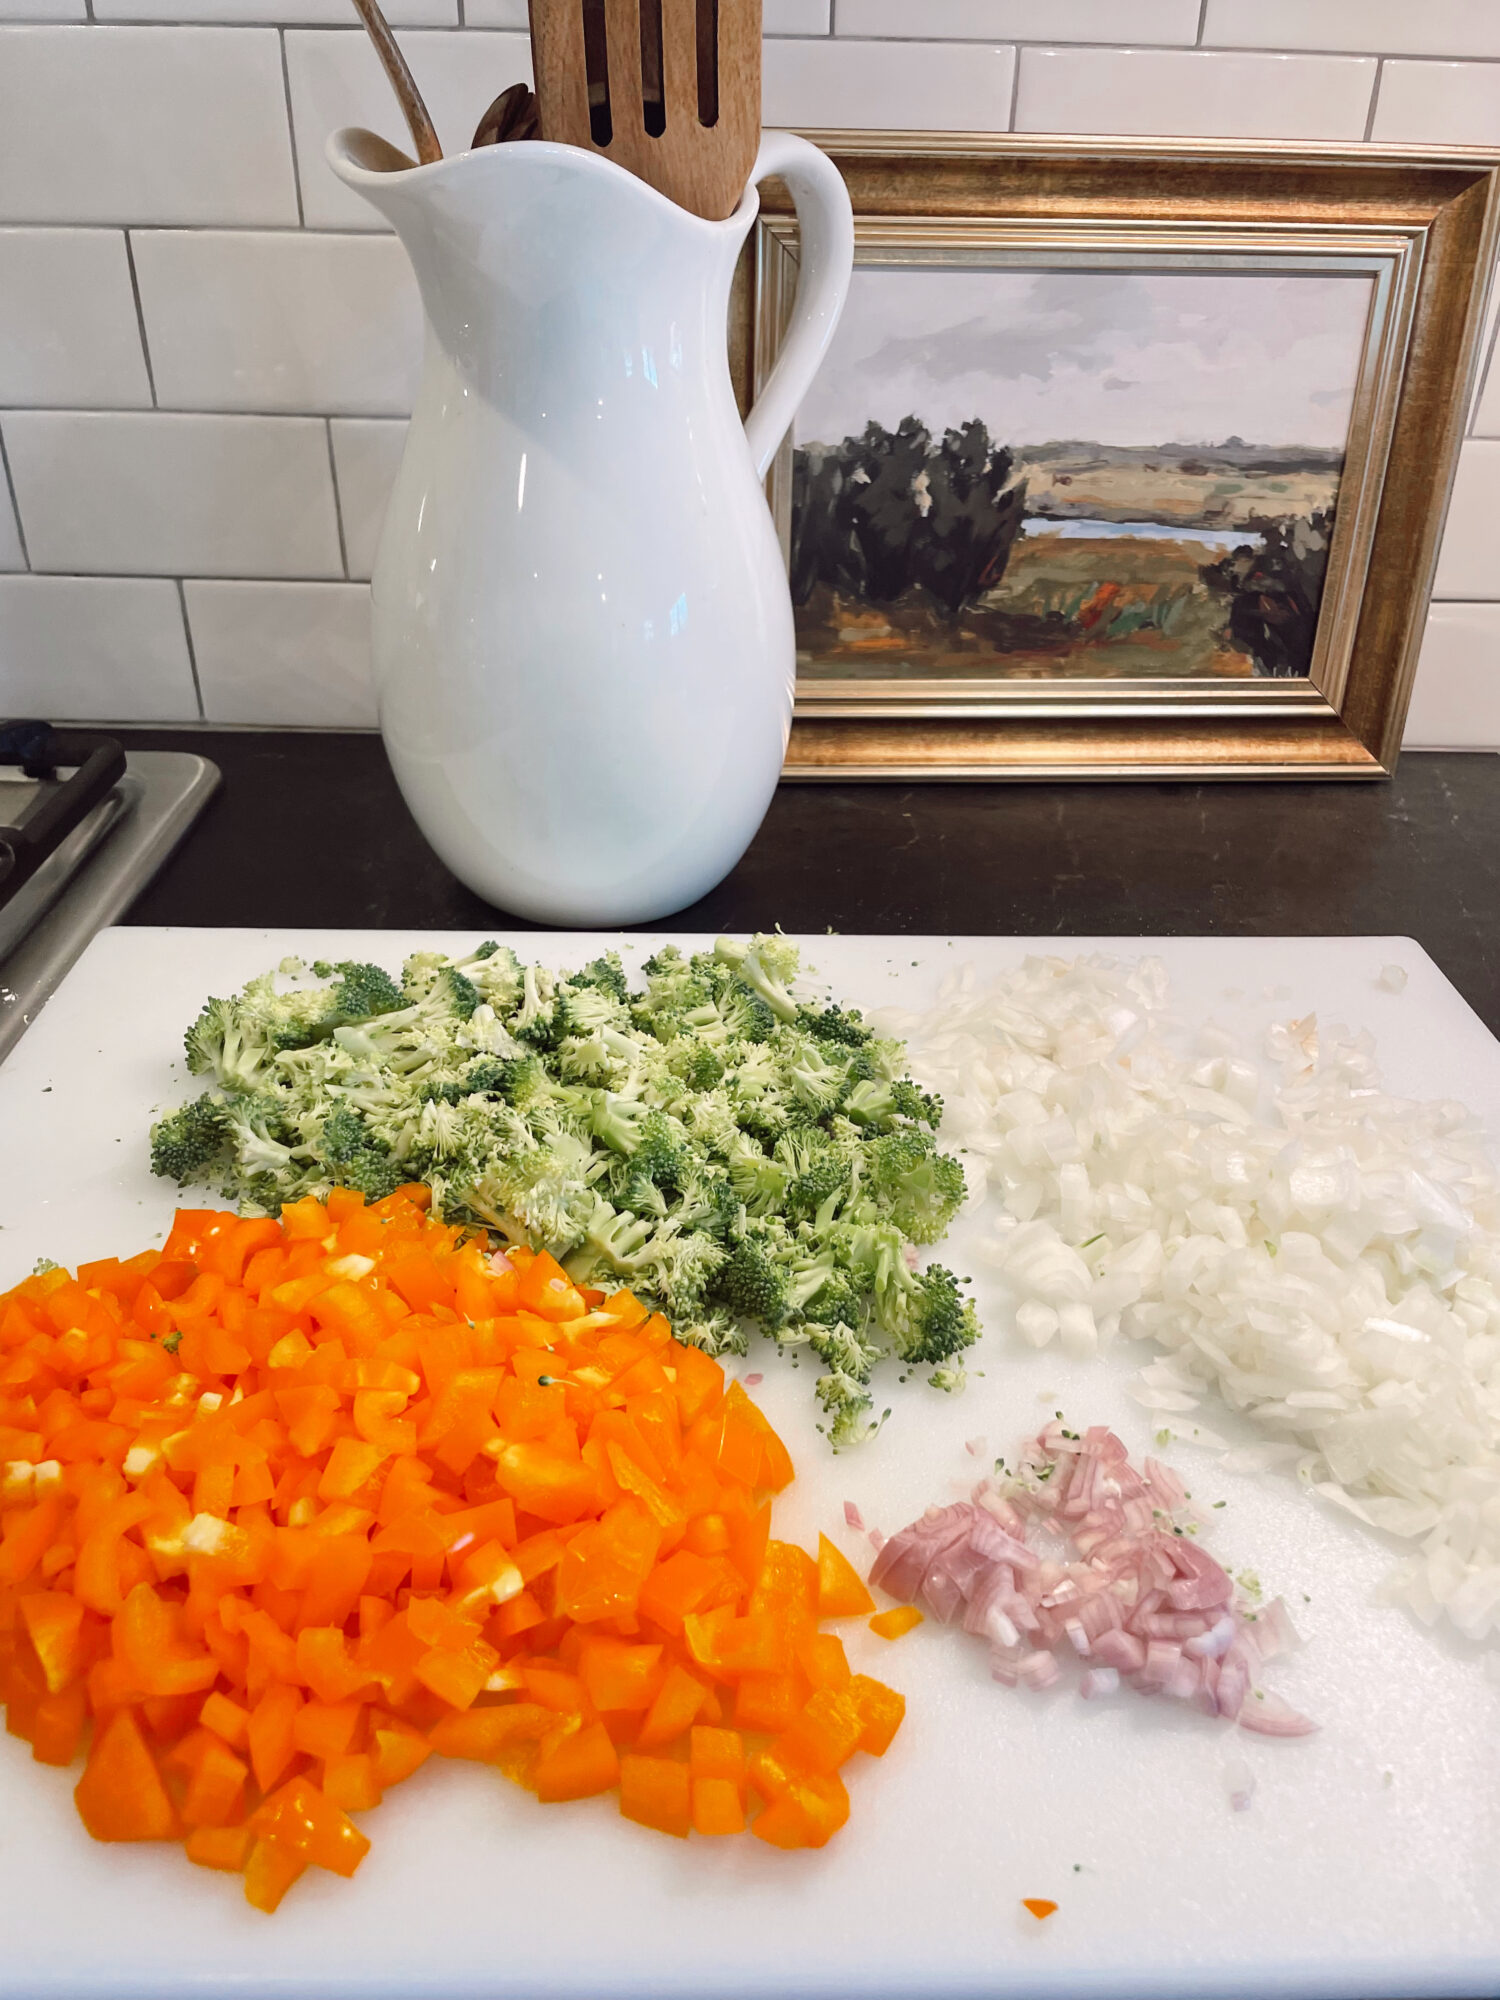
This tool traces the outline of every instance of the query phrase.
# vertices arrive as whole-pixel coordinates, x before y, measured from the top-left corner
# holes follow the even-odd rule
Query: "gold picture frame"
[[[1047,269],[1340,271],[1369,274],[1372,297],[1310,670],[1305,680],[800,679],[785,776],[798,779],[1382,778],[1394,769],[1419,652],[1446,508],[1479,361],[1487,289],[1500,229],[1500,151],[812,131],[848,182],[856,220],[856,267]],[[730,333],[737,388],[746,402],[774,364],[796,278],[797,232],[790,196],[771,181],[741,271]],[[767,486],[785,543],[790,517],[790,438]]]

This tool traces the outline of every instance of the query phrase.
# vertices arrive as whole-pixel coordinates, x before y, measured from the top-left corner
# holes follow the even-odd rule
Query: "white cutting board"
[[[1207,1450],[1170,1449],[1198,1501],[1223,1498],[1212,1547],[1286,1596],[1309,1643],[1267,1682],[1324,1723],[1307,1742],[1269,1742],[1132,1694],[1087,1705],[1066,1689],[1040,1697],[991,1685],[981,1644],[930,1624],[890,1646],[854,1622],[847,1642],[857,1667],[886,1676],[909,1696],[908,1721],[887,1758],[851,1765],[852,1822],[822,1854],[781,1855],[747,1839],[679,1844],[622,1822],[608,1801],[545,1808],[481,1768],[432,1762],[365,1821],[375,1846],[352,1884],[310,1873],[271,1920],[247,1908],[237,1880],[191,1868],[178,1850],[95,1846],[74,1817],[70,1780],[0,1736],[0,1995],[276,1996],[665,1995],[1446,1994],[1500,1991],[1500,1688],[1474,1659],[1370,1600],[1390,1552],[1275,1476],[1229,1477]],[[42,1254],[66,1262],[144,1248],[166,1228],[174,1196],[145,1169],[146,1123],[183,1093],[179,1037],[208,992],[225,993],[288,953],[397,961],[413,946],[471,947],[472,935],[115,929],[97,939],[0,1073],[0,1287],[17,1281]],[[806,957],[853,1003],[927,1006],[948,967],[971,959],[985,976],[1031,951],[1161,955],[1182,1015],[1250,1029],[1306,1012],[1374,1029],[1389,1082],[1406,1093],[1464,1098],[1500,1132],[1500,1047],[1416,944],[1401,939],[968,940],[826,937],[806,941]],[[1013,1347],[997,1311],[957,1401],[914,1383],[881,1396],[896,1412],[877,1443],[834,1459],[814,1432],[811,1381],[764,1344],[741,1368],[765,1372],[757,1394],[791,1447],[799,1478],[777,1505],[776,1532],[813,1544],[819,1528],[862,1557],[841,1516],[846,1497],[888,1531],[972,1481],[971,1435],[1005,1453],[1056,1408],[1077,1428],[1108,1421],[1140,1452],[1154,1422],[1124,1391],[1142,1351],[1083,1365]],[[573,966],[618,940],[538,933],[509,939],[522,955]],[[1242,1759],[1259,1779],[1251,1811],[1230,1811],[1222,1771]],[[966,1258],[967,1220],[943,1254],[985,1294],[984,1267]],[[1020,1898],[1054,1897],[1059,1914],[1038,1925]],[[1376,984],[1393,961],[1411,975],[1399,996]],[[631,968],[663,939],[622,941]]]

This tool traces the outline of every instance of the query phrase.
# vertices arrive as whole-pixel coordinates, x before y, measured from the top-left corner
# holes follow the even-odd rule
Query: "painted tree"
[[[805,604],[820,583],[860,603],[893,604],[918,589],[950,618],[994,588],[1003,575],[1024,518],[1025,482],[1012,485],[1013,454],[993,442],[979,419],[947,432],[939,443],[915,416],[908,416],[892,432],[872,421],[862,434],[833,447],[812,446],[795,453],[791,579],[794,601]]]
[[[1333,530],[1333,509],[1282,520],[1254,518],[1245,526],[1262,539],[1259,547],[1248,543],[1200,571],[1205,585],[1229,603],[1229,633],[1235,644],[1253,660],[1258,676],[1297,679],[1310,673]]]

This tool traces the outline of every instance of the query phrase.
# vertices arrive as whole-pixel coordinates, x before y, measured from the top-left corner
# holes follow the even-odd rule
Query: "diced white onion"
[[[1122,1334],[1165,1350],[1137,1387],[1146,1408],[1179,1416],[1213,1390],[1270,1433],[1263,1455],[1235,1451],[1236,1467],[1281,1465],[1373,1527],[1416,1545],[1386,1586],[1391,1599],[1478,1642],[1500,1640],[1500,1182],[1477,1122],[1459,1104],[1403,1100],[1382,1088],[1370,1034],[1322,1025],[1311,1015],[1278,1023],[1256,1061],[1218,1028],[1191,1034],[1169,1018],[1167,976],[1160,960],[1031,958],[987,986],[955,969],[935,1010],[921,1017],[886,1009],[879,1030],[905,1038],[923,1085],[940,1090],[989,1228],[979,1251],[1008,1289],[1017,1333],[1029,1344],[1087,1356]],[[1398,991],[1400,967],[1387,967],[1379,983]]]

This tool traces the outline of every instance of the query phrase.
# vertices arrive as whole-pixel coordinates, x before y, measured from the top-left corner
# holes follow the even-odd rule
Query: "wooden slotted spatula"
[[[542,131],[547,139],[596,151],[630,171],[683,207],[718,221],[732,214],[743,192],[758,151],[760,135],[762,0],[529,0],[536,87]]]

